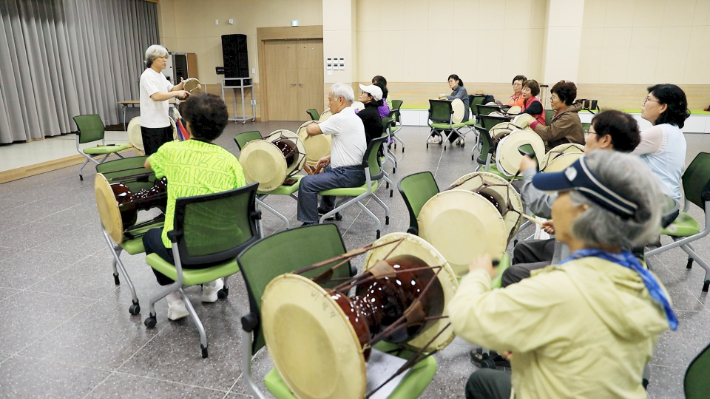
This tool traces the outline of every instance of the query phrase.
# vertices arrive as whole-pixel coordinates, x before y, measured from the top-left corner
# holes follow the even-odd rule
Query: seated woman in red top
[[[541,102],[537,97],[541,91],[538,82],[535,80],[528,80],[523,83],[522,96],[524,100],[522,108],[522,113],[526,113],[536,118],[536,119],[540,124],[545,125],[545,112]]]

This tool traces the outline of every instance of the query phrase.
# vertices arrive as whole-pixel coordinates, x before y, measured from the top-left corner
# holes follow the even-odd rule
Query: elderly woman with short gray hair
[[[655,240],[660,229],[661,195],[659,184],[642,161],[635,156],[607,150],[598,150],[584,156],[562,172],[537,174],[533,179],[533,185],[540,190],[560,192],[552,208],[557,240],[570,246],[573,255],[558,264],[537,271],[529,278],[505,288],[490,291],[491,278],[497,274],[488,256],[473,261],[448,309],[454,329],[458,335],[471,342],[504,353],[510,360],[513,374],[484,368],[472,374],[466,386],[466,398],[509,398],[512,390],[519,397],[647,398],[642,383],[643,368],[650,359],[659,334],[669,327],[675,330],[678,323],[665,288],[627,249]]]
[[[140,125],[145,155],[150,155],[156,152],[162,144],[173,140],[173,131],[169,117],[169,99],[177,97],[182,99],[190,94],[183,89],[183,80],[177,85],[173,85],[162,72],[167,66],[168,51],[165,47],[158,45],[152,45],[146,50],[145,59],[146,68],[140,79]]]

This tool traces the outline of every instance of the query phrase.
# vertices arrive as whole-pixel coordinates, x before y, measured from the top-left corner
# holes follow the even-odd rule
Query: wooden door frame
[[[265,41],[288,40],[323,39],[323,25],[316,25],[314,26],[290,27],[271,27],[257,28],[258,63],[260,80],[259,85],[259,97],[262,103],[260,107],[261,113],[261,121],[269,121],[268,108],[268,97],[266,88],[267,84],[265,52]]]

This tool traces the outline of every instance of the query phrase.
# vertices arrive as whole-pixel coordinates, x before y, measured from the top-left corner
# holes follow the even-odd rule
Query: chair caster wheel
[[[380,230],[377,230],[376,233],[376,239],[379,239],[380,237]]]
[[[114,275],[113,273],[114,281],[115,285],[118,286],[120,285],[120,282],[119,275],[120,274],[116,273]]]
[[[443,149],[445,152],[447,149],[447,148],[445,145]]]
[[[692,267],[693,260],[692,258],[688,258],[687,264],[686,267],[687,269],[691,269]]]
[[[386,184],[386,188],[389,189],[390,185],[388,181]]]
[[[461,148],[464,148],[465,147],[465,143],[463,144],[461,144]]]
[[[426,146],[427,150],[428,148],[428,143]]]
[[[389,216],[386,216],[386,223],[384,224],[389,225]]]
[[[152,313],[149,317],[144,320],[144,325],[148,328],[153,328],[156,326],[157,322],[156,315],[152,315]]]
[[[393,169],[392,173],[395,174],[396,172],[396,168],[393,168]]]
[[[80,176],[80,181],[83,181],[84,180],[82,175],[80,173],[79,178]]]
[[[138,302],[136,300],[129,308],[129,313],[132,315],[139,315],[140,313],[140,306]]]
[[[227,288],[223,288],[218,291],[218,298],[220,299],[224,299],[228,297],[229,293],[229,289]]]
[[[708,292],[708,288],[710,287],[710,280],[705,280],[704,283],[702,291],[704,292]]]
[[[476,159],[475,158],[472,154],[471,160],[472,158],[472,161]]]
[[[394,197],[393,196],[393,190],[390,190],[390,198]]]
[[[516,238],[513,243],[515,244],[513,246],[515,247],[517,245],[518,241]]]
[[[406,148],[402,147],[402,153],[404,153],[405,149]]]
[[[335,215],[335,219],[338,221],[341,221],[342,220],[342,216],[338,211]]]
[[[208,358],[208,348],[209,347],[200,345],[201,349],[202,358]]]

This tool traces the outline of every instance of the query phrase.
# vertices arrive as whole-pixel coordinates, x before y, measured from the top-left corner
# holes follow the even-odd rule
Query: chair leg
[[[82,165],[80,168],[79,172],[80,180],[83,181],[83,175],[82,173],[83,169],[88,163],[91,159],[90,160],[87,156],[87,159]]]
[[[120,285],[120,282],[118,270],[124,275],[126,283],[131,291],[132,297],[132,304],[129,308],[129,314],[136,315],[140,314],[140,306],[136,291],[131,279],[126,270],[125,267],[120,259],[120,255],[123,249],[119,246],[114,246],[110,238],[102,225],[102,232],[114,258],[112,263],[113,269],[113,273],[115,285]]]
[[[689,256],[694,260],[705,270],[705,274],[702,292],[707,292],[710,287],[710,268],[704,260],[692,249],[686,244],[680,246]]]
[[[265,203],[262,199],[258,199],[257,197],[256,202],[258,207],[262,207],[278,217],[279,218],[286,224],[286,229],[290,229],[290,223],[288,219],[273,208]],[[262,233],[262,237],[263,239],[263,235]]]
[[[393,187],[394,187],[393,183],[389,178],[387,174],[383,171],[383,178],[386,182],[386,188],[388,188],[390,192],[390,197],[393,197]]]
[[[377,226],[376,233],[376,238],[380,239],[381,231],[381,223],[380,221],[365,205],[358,201],[357,204],[363,211],[367,214],[375,221]]]
[[[404,142],[399,138],[395,135],[393,135],[394,140],[399,142],[401,144],[402,148],[402,152],[403,154],[405,149],[404,145]]]
[[[373,194],[372,196],[376,202],[377,202],[384,208],[386,217],[386,225],[389,225],[389,209],[387,205],[380,199],[375,195]]]
[[[149,299],[148,307],[149,311],[149,315],[144,321],[144,325],[148,328],[154,328],[157,323],[156,313],[155,308],[155,303],[165,297],[169,294],[175,291],[180,291],[181,294],[186,302],[187,307],[187,299],[182,291],[182,283],[176,282],[172,284],[167,286]]]
[[[254,396],[258,399],[266,399],[264,395],[257,386],[253,379],[251,371],[252,348],[251,347],[252,337],[251,333],[241,329],[242,362],[242,375],[247,385],[253,396]]]
[[[190,301],[188,297],[184,293],[182,287],[179,290],[182,296],[190,317],[195,324],[198,330],[200,338],[200,343],[202,358],[208,358],[208,344],[205,330]]]
[[[220,299],[226,299],[229,293],[228,280],[229,276],[225,276],[224,278],[223,276],[223,288],[218,291],[218,298]]]

